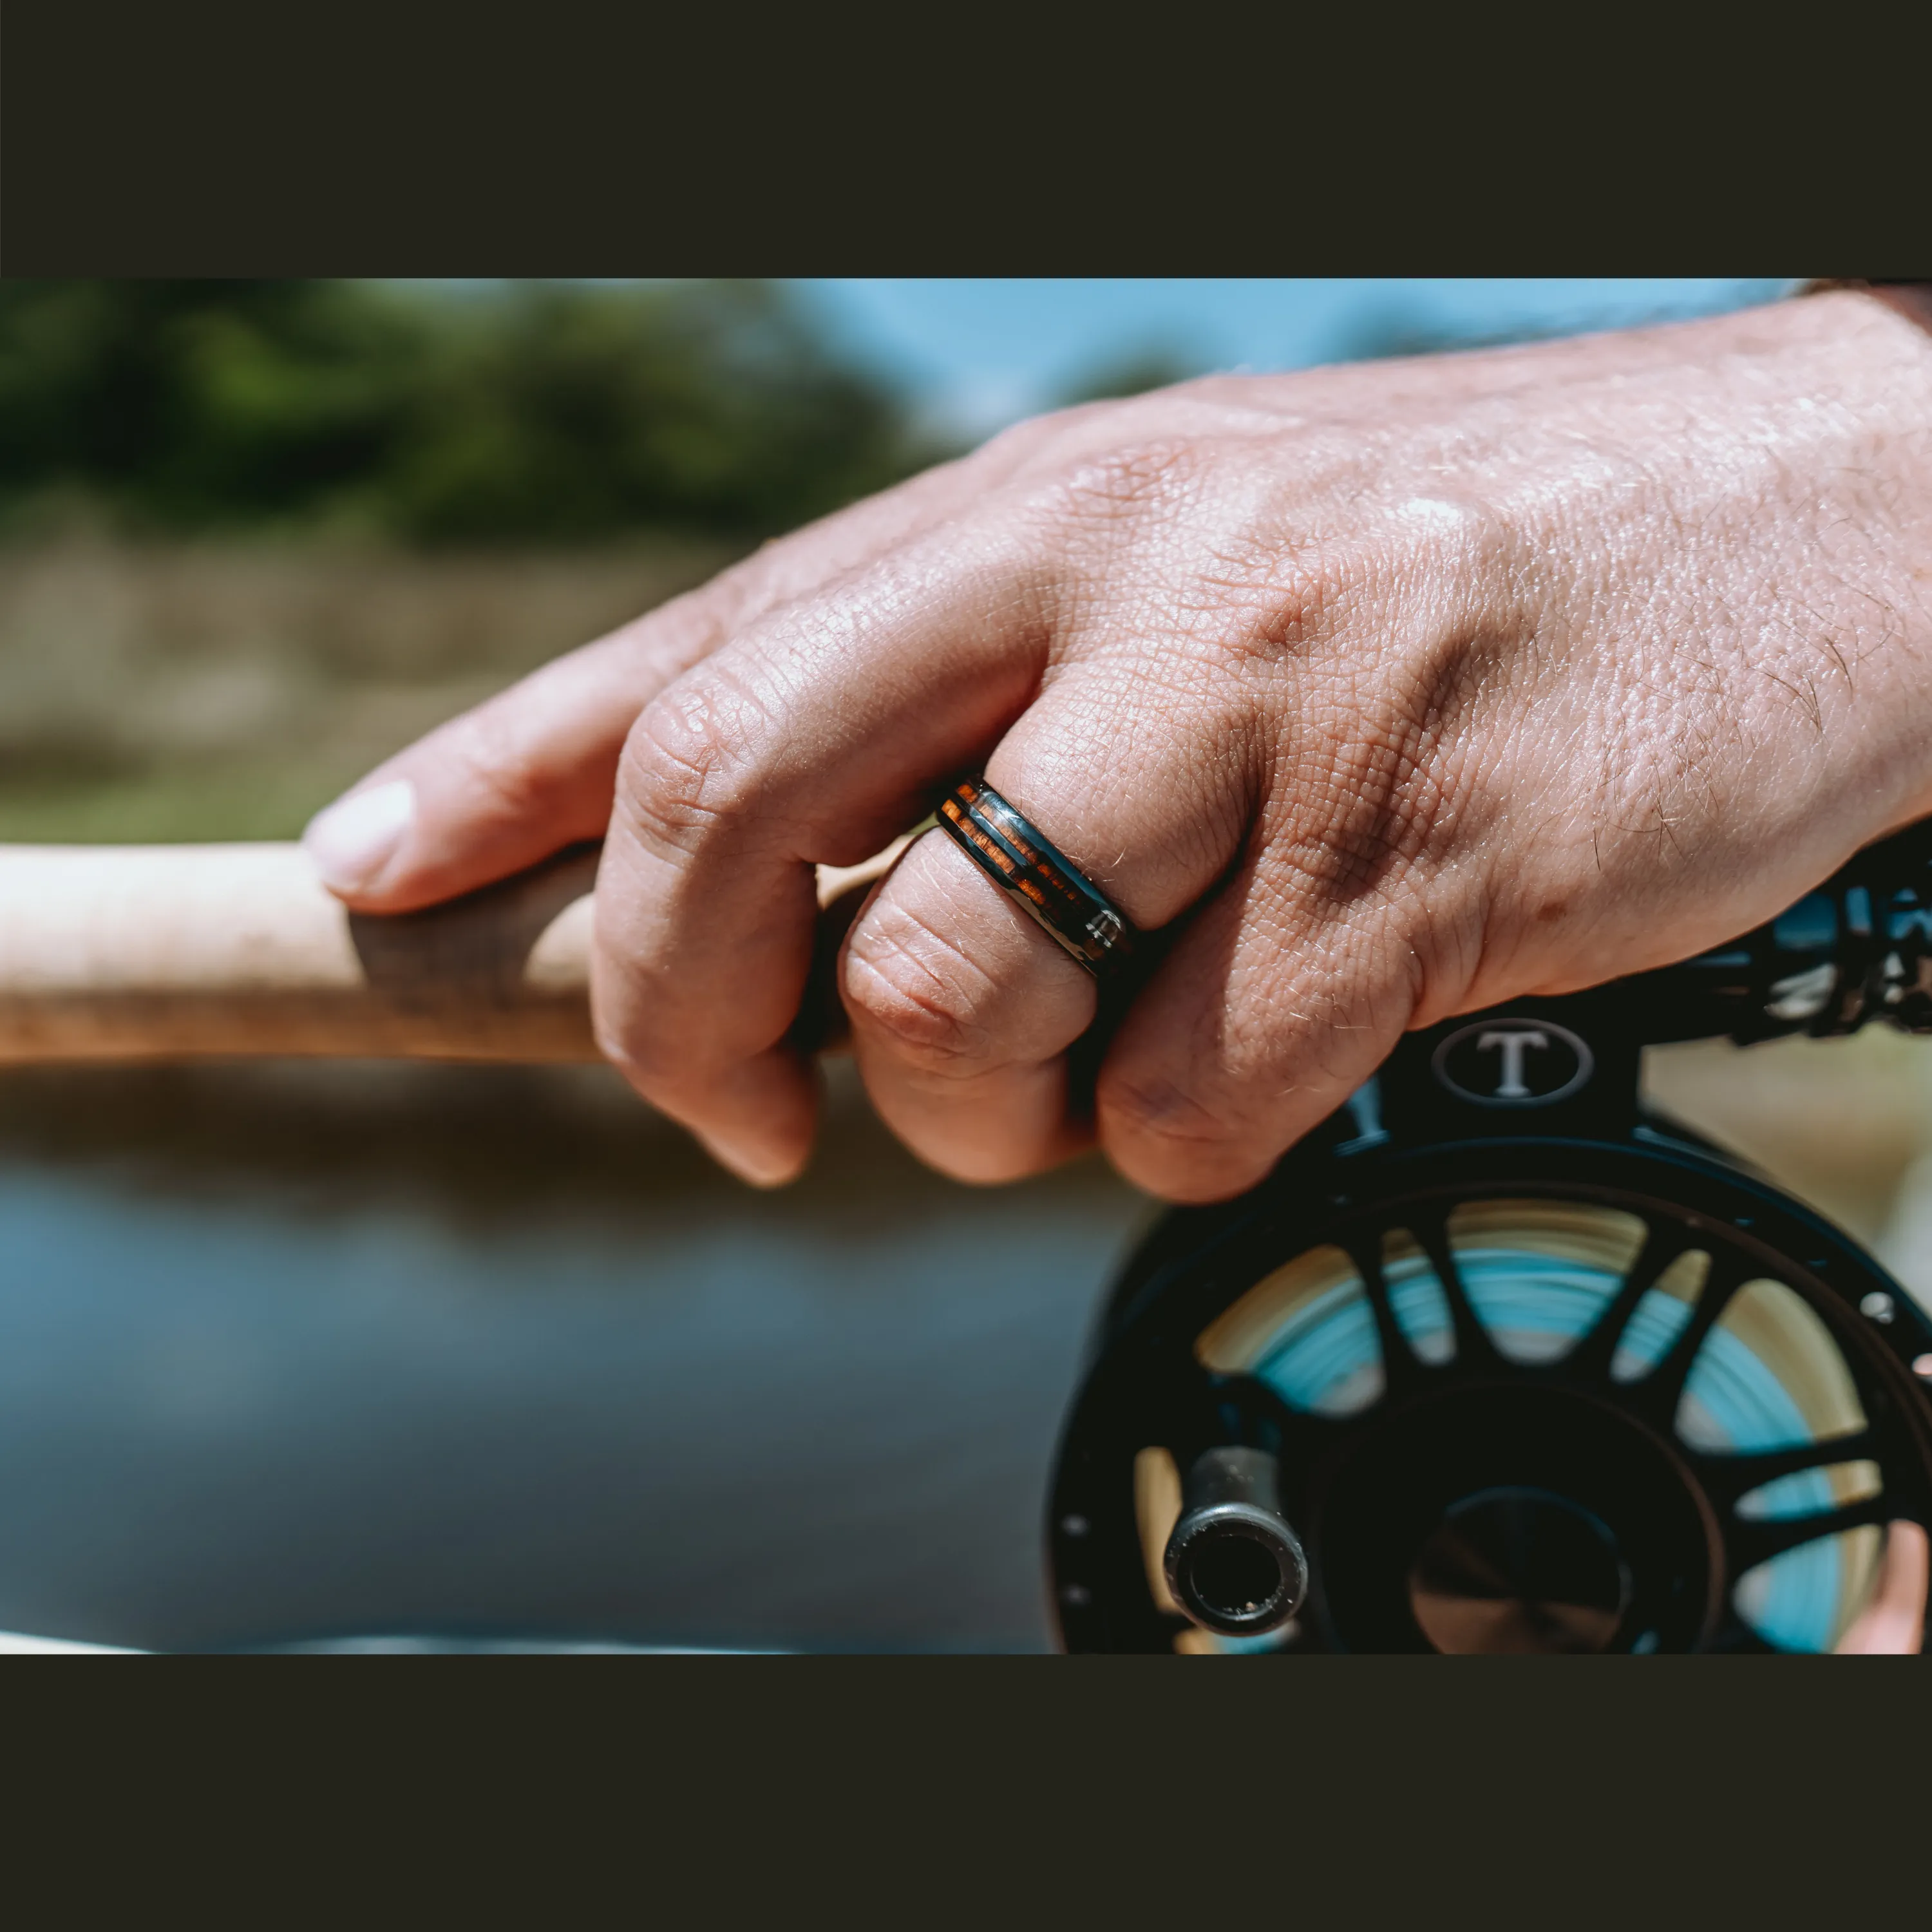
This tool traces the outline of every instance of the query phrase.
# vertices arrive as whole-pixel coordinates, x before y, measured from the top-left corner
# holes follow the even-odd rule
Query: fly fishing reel
[[[1169,1214],[1134,1257],[1111,1300],[1062,1443],[1048,1524],[1052,1569],[1064,1642],[1075,1652],[1832,1651],[1871,1604],[1899,1525],[1932,1526],[1932,1320],[1852,1239],[1714,1147],[1646,1109],[1638,1091],[1641,1048],[1672,1040],[1850,1033],[1871,1018],[1932,1032],[1932,826],[1876,845],[1784,915],[1725,950],[1588,993],[1466,1016],[1406,1040],[1370,1084],[1240,1200]]]

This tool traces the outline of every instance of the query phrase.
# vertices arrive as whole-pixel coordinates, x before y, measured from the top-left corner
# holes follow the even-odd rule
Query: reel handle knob
[[[1196,1460],[1184,1485],[1182,1510],[1166,1547],[1163,1568],[1173,1598],[1196,1624],[1219,1635],[1258,1636],[1278,1629],[1294,1616],[1307,1592],[1308,1568],[1302,1545],[1280,1508],[1278,1466],[1273,1454],[1256,1449],[1224,1446],[1208,1450]]]

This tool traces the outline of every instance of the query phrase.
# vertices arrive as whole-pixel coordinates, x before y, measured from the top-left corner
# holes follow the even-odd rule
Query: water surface
[[[596,1071],[269,1066],[10,1072],[0,1084],[0,1628],[148,1647],[272,1643],[371,1632],[428,1631],[734,1646],[1039,1648],[1051,1641],[1040,1582],[1040,1515],[1057,1430],[1096,1301],[1149,1207],[1094,1162],[1012,1190],[972,1191],[930,1175],[894,1146],[841,1081],[824,1150],[806,1182],[773,1196],[740,1188]]]

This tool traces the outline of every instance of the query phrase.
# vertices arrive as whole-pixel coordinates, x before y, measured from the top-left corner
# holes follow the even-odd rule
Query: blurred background
[[[156,1647],[263,1644],[418,1634],[729,1646],[1038,1648],[1049,1641],[1036,1546],[1044,1480],[1095,1300],[1152,1208],[1093,1161],[1024,1186],[978,1193],[927,1174],[887,1139],[838,1066],[827,1143],[805,1182],[770,1198],[738,1188],[598,1071],[279,1064],[0,1072],[0,1628]],[[1777,280],[1694,281],[1069,281],[0,283],[0,841],[146,842],[284,837],[380,757],[525,670],[703,579],[754,544],[1058,403],[1130,394],[1210,368],[1280,368],[1545,336],[1744,307],[1780,292]],[[1932,1284],[1932,1049],[1875,1034],[1849,1042],[1654,1054],[1658,1094],[1874,1244],[1916,1291]]]

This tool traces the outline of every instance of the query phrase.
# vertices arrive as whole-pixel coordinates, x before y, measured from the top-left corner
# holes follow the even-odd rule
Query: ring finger
[[[962,1180],[1006,1180],[1054,1165],[1091,1140],[1090,1124],[1070,1104],[1066,1051],[1094,1021],[1097,1001],[1094,979],[947,836],[935,831],[916,844],[860,914],[847,940],[840,980],[861,1073],[882,1118],[922,1159]],[[1247,818],[1246,765],[1231,733],[1165,712],[1161,749],[1141,755],[1120,728],[1129,698],[1146,704],[1146,670],[1088,663],[1063,674],[1012,729],[988,761],[987,779],[1142,930],[1166,926],[1210,890],[1238,849]]]

